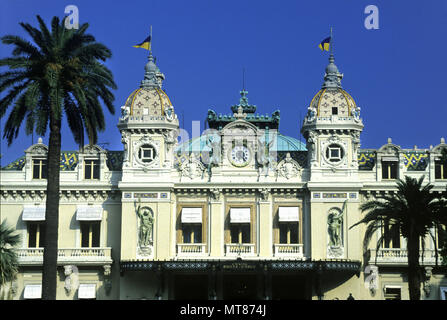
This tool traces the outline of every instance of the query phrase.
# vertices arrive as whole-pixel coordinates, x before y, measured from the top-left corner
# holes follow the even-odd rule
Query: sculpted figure
[[[153,218],[152,212],[150,208],[146,207],[141,207],[140,203],[137,209],[137,214],[140,220],[139,235],[139,241],[140,247],[146,247],[152,245]]]
[[[328,219],[328,230],[330,242],[330,246],[335,246],[333,247],[341,246],[341,234],[342,220],[343,220],[342,216],[342,212],[336,212],[334,211],[329,214]]]

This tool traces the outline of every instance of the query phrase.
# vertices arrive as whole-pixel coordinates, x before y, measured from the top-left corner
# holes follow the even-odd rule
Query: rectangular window
[[[332,115],[338,115],[338,108],[336,107],[332,107]]]
[[[439,160],[435,160],[435,179],[437,179],[441,180],[447,179],[447,163],[443,163]]]
[[[85,174],[85,179],[89,180],[92,179],[99,179],[99,160],[85,160],[85,170],[84,168]]]
[[[385,291],[384,296],[385,300],[401,300],[401,288],[397,287],[385,287]]]
[[[81,222],[81,247],[91,248],[94,247],[100,247],[100,222]]]
[[[202,243],[202,224],[194,223],[186,223],[182,225],[183,241],[183,243]]]
[[[231,243],[250,243],[250,224],[246,223],[235,223],[231,225],[230,229]]]
[[[400,239],[400,234],[399,225],[391,225],[387,222],[385,222],[383,226],[382,233],[384,236],[383,248],[397,248],[395,249],[401,248]]]
[[[398,173],[398,162],[396,161],[382,161],[382,179],[397,179]]]
[[[47,179],[47,160],[45,159],[33,159],[33,179]]]
[[[28,247],[31,248],[44,248],[45,246],[44,242],[45,232],[45,224],[43,223],[28,223]]]
[[[298,223],[289,222],[287,223],[280,223],[279,226],[279,236],[280,244],[298,244]]]

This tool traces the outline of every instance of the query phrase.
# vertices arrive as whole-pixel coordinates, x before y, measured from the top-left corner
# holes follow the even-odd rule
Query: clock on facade
[[[230,160],[233,165],[240,167],[246,166],[250,161],[251,157],[251,153],[249,149],[245,146],[241,145],[237,146],[235,146],[231,151],[230,156]]]

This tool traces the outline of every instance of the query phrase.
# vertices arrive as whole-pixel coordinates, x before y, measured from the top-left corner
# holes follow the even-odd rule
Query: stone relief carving
[[[68,265],[64,266],[64,275],[66,276],[65,281],[64,287],[66,291],[67,295],[73,290],[77,289],[79,285],[79,272],[77,267],[73,265]]]
[[[211,199],[214,199],[212,200],[218,201],[220,199],[220,195],[222,191],[223,190],[216,188],[212,188],[214,189],[210,189],[210,195]]]
[[[377,266],[373,265],[367,265],[365,268],[364,272],[365,278],[365,287],[370,290],[371,295],[374,296],[378,287],[378,283],[379,269]]]
[[[205,167],[194,153],[191,153],[191,154],[188,160],[183,163],[180,167],[180,178],[185,177],[191,179],[200,178],[198,177],[203,178],[203,176],[205,171]]]
[[[315,132],[311,131],[308,133],[307,144],[307,148],[309,156],[311,166],[316,166],[316,156],[315,143],[316,145],[318,135]]]
[[[160,145],[159,141],[154,140],[150,137],[146,135],[136,141],[133,141],[133,166],[141,166],[145,168],[152,167],[160,167],[159,159],[160,149]],[[155,155],[154,159],[150,162],[143,162],[139,157],[139,150],[141,146],[145,145],[145,144],[149,145],[153,147],[155,151]]]
[[[279,162],[277,166],[276,173],[277,171],[277,177],[283,177],[287,179],[298,176],[300,173],[302,169],[300,165],[294,160],[291,158],[290,153],[286,153],[286,158]]]
[[[264,142],[259,139],[258,138],[257,147],[257,151],[256,156],[258,164],[258,178],[263,174],[267,177],[269,173],[269,169],[273,159],[271,155],[270,156],[270,151],[274,141],[273,138],[269,143],[265,138]]]
[[[263,201],[267,201],[270,194],[270,189],[266,188],[263,188],[259,190],[260,199]]]

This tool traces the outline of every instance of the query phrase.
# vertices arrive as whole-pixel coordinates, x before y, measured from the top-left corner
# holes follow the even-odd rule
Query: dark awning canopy
[[[120,263],[121,272],[130,271],[166,271],[189,272],[206,272],[212,270],[226,272],[259,272],[263,271],[282,272],[313,272],[326,273],[337,272],[360,273],[361,261],[343,260],[307,260],[303,261],[291,260],[246,260],[238,259],[236,260],[203,260],[149,261],[140,260],[122,261]]]

